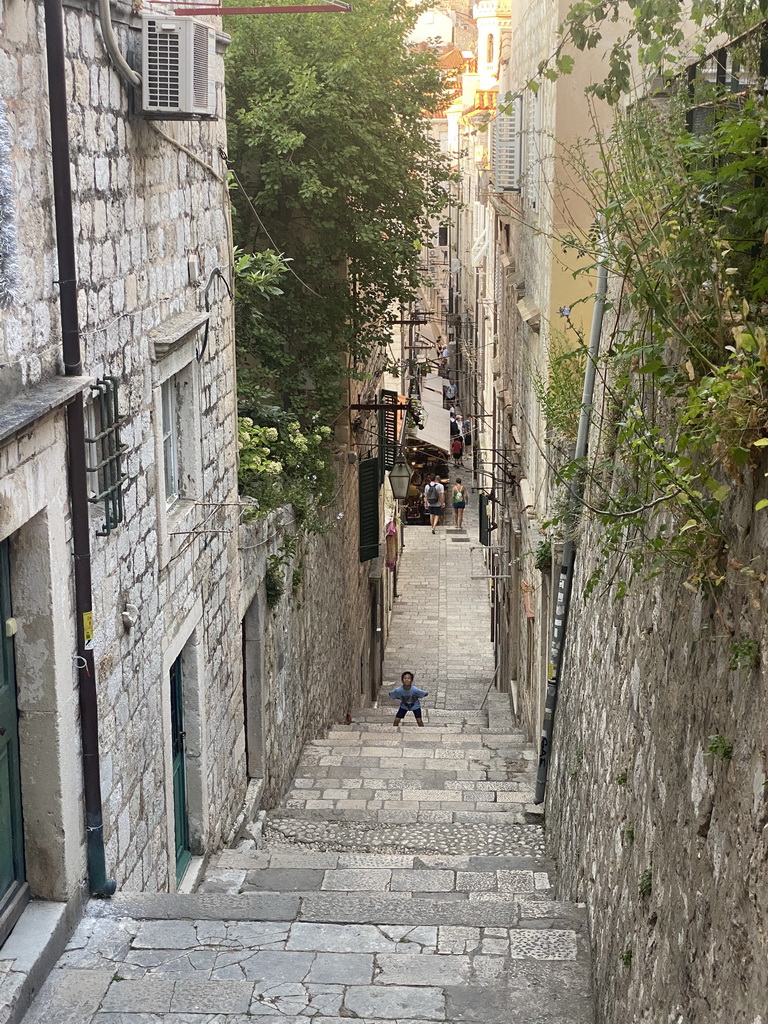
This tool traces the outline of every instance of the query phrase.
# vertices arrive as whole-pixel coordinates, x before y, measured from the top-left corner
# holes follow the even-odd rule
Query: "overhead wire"
[[[273,246],[276,251],[283,255],[282,248],[275,241],[265,225],[249,195],[236,172],[230,163],[228,163],[229,171],[244,196],[249,207],[259,224],[262,230]],[[288,271],[307,291],[319,298],[324,298],[302,279],[292,268],[287,261],[285,265]]]

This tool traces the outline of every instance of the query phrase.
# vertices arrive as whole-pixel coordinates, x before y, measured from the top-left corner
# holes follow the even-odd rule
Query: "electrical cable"
[[[283,256],[281,248],[275,241],[264,224],[249,195],[231,164],[232,163],[228,163],[229,171],[240,189],[248,205],[264,233],[272,244],[275,250]],[[312,294],[319,298],[323,298],[323,296],[306,283],[292,268],[289,263],[286,263],[286,268],[298,282]]]
[[[157,134],[203,168],[215,178],[221,184],[226,185],[226,178],[217,172],[212,165],[201,158],[192,150],[159,127],[154,121],[149,120],[145,123]]]

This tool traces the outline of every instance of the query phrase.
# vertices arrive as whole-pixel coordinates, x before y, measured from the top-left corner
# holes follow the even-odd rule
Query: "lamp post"
[[[390,484],[392,489],[393,495],[398,502],[407,499],[411,478],[411,472],[400,450],[389,474]]]

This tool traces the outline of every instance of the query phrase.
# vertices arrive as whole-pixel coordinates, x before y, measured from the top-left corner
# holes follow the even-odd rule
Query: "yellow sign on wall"
[[[83,613],[83,622],[84,644],[85,650],[92,650],[94,645],[93,634],[93,611],[88,611]]]

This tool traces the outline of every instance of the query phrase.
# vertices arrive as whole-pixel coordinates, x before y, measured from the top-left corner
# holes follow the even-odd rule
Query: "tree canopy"
[[[388,342],[387,312],[393,302],[412,299],[419,279],[420,249],[430,234],[429,219],[445,207],[446,164],[430,132],[429,116],[443,101],[443,84],[435,56],[430,51],[410,49],[405,43],[417,13],[403,0],[357,0],[348,14],[278,15],[228,19],[227,28],[234,38],[228,54],[229,156],[238,184],[233,193],[236,241],[247,253],[272,248],[290,258],[289,271],[280,278],[282,294],[261,306],[255,318],[242,300],[237,317],[242,408],[257,421],[264,421],[259,408],[267,398],[299,420],[329,423],[338,412],[344,356],[353,373],[377,347]]]

